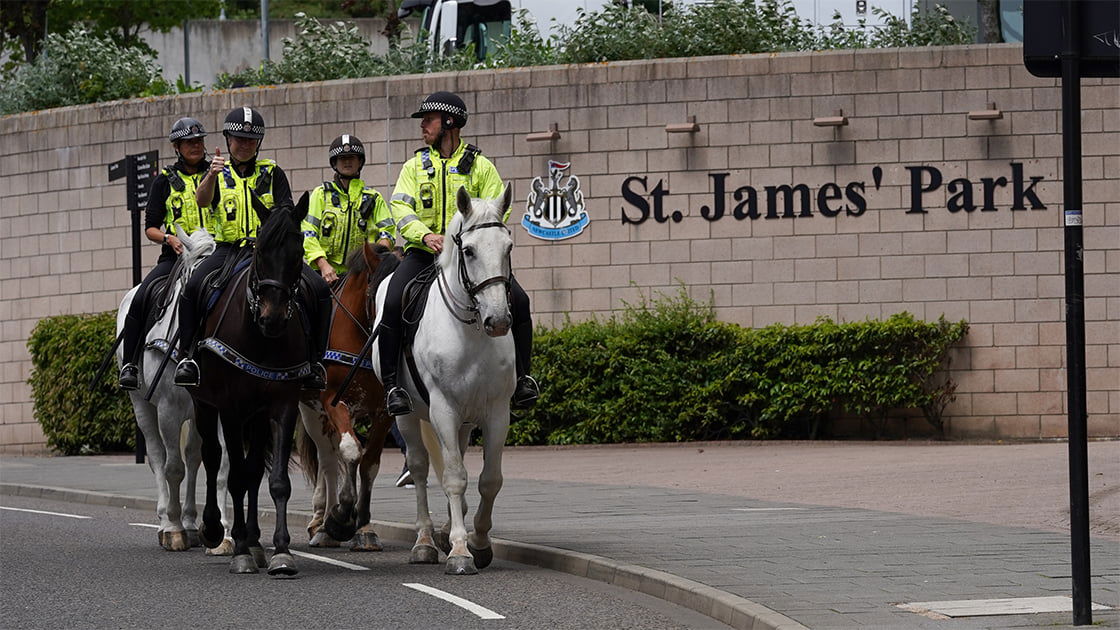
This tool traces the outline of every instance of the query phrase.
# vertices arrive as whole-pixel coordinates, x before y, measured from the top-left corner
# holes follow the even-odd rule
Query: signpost
[[[146,208],[152,182],[158,171],[158,151],[150,151],[145,153],[129,155],[122,159],[108,165],[108,181],[114,181],[125,176],[127,208],[131,215],[133,286],[141,283],[141,234],[142,228],[141,215]],[[144,463],[146,451],[143,435],[137,426],[136,433],[136,463]]]
[[[1120,77],[1120,17],[1115,0],[1032,0],[1024,3],[1024,62],[1029,72],[1039,77],[1061,77],[1063,134],[1064,242],[1066,309],[1068,425],[1073,625],[1092,624],[1089,535],[1084,300],[1082,172],[1080,80],[1082,76],[1101,77]]]

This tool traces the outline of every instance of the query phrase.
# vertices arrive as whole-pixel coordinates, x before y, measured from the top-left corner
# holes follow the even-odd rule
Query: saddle
[[[413,383],[418,393],[425,404],[430,404],[430,395],[419,374],[413,351],[413,342],[420,322],[425,312],[429,288],[439,275],[440,271],[438,263],[434,263],[417,274],[406,286],[402,300],[402,323],[401,352]]]

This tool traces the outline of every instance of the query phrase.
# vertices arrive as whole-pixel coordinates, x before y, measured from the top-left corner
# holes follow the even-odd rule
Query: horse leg
[[[460,429],[462,422],[451,405],[440,396],[433,394],[431,408],[432,425],[438,435],[445,466],[442,482],[449,506],[456,506],[456,509],[450,509],[451,521],[450,539],[451,549],[448,555],[445,572],[454,575],[468,575],[478,573],[466,544],[467,535],[464,515],[462,509],[467,482],[467,476],[460,450]]]
[[[478,489],[481,497],[474,519],[474,530],[468,538],[467,545],[477,568],[484,568],[492,562],[493,554],[489,533],[492,528],[492,516],[495,499],[503,484],[502,467],[502,454],[508,432],[509,420],[508,404],[493,410],[489,416],[481,425],[484,447],[484,459],[483,468],[478,481]]]
[[[156,515],[159,522],[157,533],[159,545],[168,550],[167,533],[173,527],[168,515],[169,498],[168,485],[165,475],[165,450],[159,431],[159,416],[156,406],[144,400],[142,394],[130,392],[137,424],[143,434],[149,458],[148,463],[155,476],[157,493],[157,502]]]
[[[359,495],[357,501],[357,522],[358,528],[351,547],[351,551],[382,551],[383,547],[371,523],[371,514],[370,509],[372,489],[372,483],[379,471],[380,461],[386,435],[393,419],[380,413],[374,421],[366,442],[358,466],[359,484]]]
[[[228,486],[230,463],[223,432],[219,431],[218,435],[220,444],[222,448],[221,464],[219,468],[217,479],[217,493],[220,498],[218,505],[223,526],[228,529],[232,529],[231,496]],[[232,538],[226,536],[218,547],[206,549],[205,554],[216,556],[231,556],[233,552]]]
[[[164,453],[163,468],[168,494],[167,518],[169,522],[169,527],[164,536],[165,543],[164,548],[170,551],[186,551],[191,547],[183,524],[181,488],[185,473],[185,468],[180,450],[181,427],[187,410],[175,406],[167,397],[161,397],[158,405],[160,422],[160,440]]]
[[[338,541],[351,540],[357,528],[355,513],[355,484],[358,464],[361,454],[361,445],[354,432],[349,406],[344,403],[337,406],[325,406],[331,424],[338,432],[339,438],[338,451],[342,465],[338,470],[342,475],[337,501],[328,514],[323,527],[331,537]]]
[[[429,458],[420,434],[420,420],[414,415],[397,417],[398,427],[407,444],[406,453],[406,461],[415,485],[417,508],[417,518],[416,522],[417,538],[411,551],[409,562],[413,564],[437,564],[439,560],[439,550],[434,546],[433,527],[428,504],[427,486]]]
[[[287,504],[290,497],[291,487],[288,467],[297,412],[297,404],[294,400],[281,405],[270,414],[272,418],[273,458],[269,487],[275,507],[276,526],[273,539],[275,551],[267,569],[270,576],[286,576],[295,575],[298,571],[293,557],[289,552],[290,537],[287,524]]]
[[[247,538],[247,527],[245,517],[245,499],[249,481],[241,435],[242,421],[227,417],[223,417],[221,425],[225,438],[230,467],[229,478],[229,488],[233,501],[234,522],[231,532],[234,546],[233,555],[229,569],[231,573],[243,574],[256,573],[257,568],[250,553]],[[211,522],[211,504],[208,490],[208,501],[204,517],[204,524],[208,530]],[[216,501],[212,512],[218,512]]]
[[[204,546],[211,549],[219,546],[222,542],[225,531],[218,505],[218,473],[223,464],[223,453],[222,444],[219,437],[217,409],[195,401],[195,422],[201,438],[201,453],[207,479],[205,508],[203,514],[203,520],[199,528],[199,537]]]
[[[330,418],[319,408],[300,404],[300,413],[305,433],[311,444],[303,448],[313,448],[315,453],[308,453],[307,461],[300,462],[305,466],[315,466],[315,484],[312,496],[312,517],[307,526],[310,547],[338,547],[339,543],[322,528],[328,511],[334,503],[337,469],[337,449],[330,437],[331,431],[329,427]]]
[[[257,568],[264,568],[267,564],[267,557],[260,540],[261,533],[259,523],[259,487],[264,474],[266,458],[266,444],[267,436],[255,425],[261,421],[259,417],[250,418],[249,441],[249,446],[246,462],[246,471],[248,482],[247,496],[248,506],[246,512],[247,525],[246,530],[246,536],[249,552]]]
[[[448,507],[448,519],[440,529],[435,532],[436,546],[446,553],[450,553],[451,548],[450,537],[450,532],[452,520],[450,514],[452,508],[449,502]],[[459,427],[457,447],[461,458],[465,458],[465,454],[474,424],[464,424]],[[459,508],[462,515],[465,519],[468,509],[465,490]],[[438,439],[433,429],[424,435],[429,438],[438,446]],[[425,427],[431,428],[430,423],[425,423]]]

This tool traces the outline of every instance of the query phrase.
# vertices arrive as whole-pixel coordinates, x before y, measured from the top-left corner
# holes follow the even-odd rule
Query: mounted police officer
[[[119,374],[119,386],[126,390],[136,390],[139,385],[139,371],[137,366],[145,321],[145,307],[152,284],[168,275],[183,247],[176,235],[174,226],[179,225],[187,235],[201,228],[210,229],[210,209],[201,207],[196,202],[195,193],[200,180],[209,167],[204,142],[206,132],[202,124],[193,117],[179,118],[172,126],[168,138],[177,156],[177,161],[163,169],[153,180],[145,215],[145,235],[149,240],[162,246],[156,266],[145,277],[133,298],[124,322],[124,356],[126,361]]]
[[[382,195],[372,188],[366,186],[360,176],[365,160],[364,146],[358,138],[350,134],[344,134],[334,139],[328,150],[329,163],[335,172],[334,178],[302,196],[298,205],[308,204],[308,212],[303,224],[305,258],[308,264],[319,271],[324,280],[331,283],[347,270],[345,262],[349,254],[363,247],[366,242],[375,242],[391,250],[395,247],[395,228],[389,209]]]
[[[503,182],[493,163],[481,154],[481,150],[460,140],[460,130],[467,122],[468,112],[464,102],[455,94],[441,90],[428,96],[411,117],[420,119],[424,146],[403,165],[391,201],[391,211],[398,230],[405,242],[405,257],[390,280],[381,318],[379,339],[382,382],[386,392],[386,408],[390,415],[399,416],[411,413],[412,405],[409,394],[396,384],[402,334],[401,312],[404,288],[419,272],[431,265],[444,246],[444,232],[457,210],[455,195],[462,185],[473,198],[498,198],[503,192]],[[511,302],[516,359],[517,382],[512,404],[516,408],[526,408],[534,404],[539,395],[538,384],[529,374],[532,337],[532,326],[528,296],[515,280],[511,277]]]
[[[260,111],[246,106],[233,109],[225,118],[223,130],[230,158],[228,163],[217,151],[196,192],[197,204],[211,209],[217,247],[214,254],[201,263],[188,282],[180,307],[180,350],[187,356],[176,369],[173,381],[180,386],[198,385],[200,376],[198,365],[193,359],[196,331],[200,322],[198,303],[207,276],[213,271],[221,268],[241,239],[254,238],[268,211],[276,205],[292,205],[292,194],[286,174],[273,160],[260,158],[258,154],[267,128]],[[325,373],[319,361],[323,355],[330,314],[329,286],[318,276],[305,267],[303,277],[316,294],[307,305],[307,295],[300,298],[311,329],[308,333],[309,359],[313,370],[303,386],[308,389],[324,389]]]

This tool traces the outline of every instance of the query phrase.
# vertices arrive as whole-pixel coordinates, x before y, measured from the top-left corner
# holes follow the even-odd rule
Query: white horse
[[[407,388],[414,403],[414,413],[396,418],[407,445],[407,463],[417,490],[417,538],[409,558],[412,563],[439,563],[427,498],[429,454],[422,437],[421,421],[429,420],[436,433],[443,462],[442,486],[447,497],[451,520],[446,573],[459,575],[472,574],[489,565],[493,558],[490,537],[494,501],[502,485],[501,460],[510,420],[509,405],[515,386],[515,364],[509,299],[511,235],[502,218],[511,203],[511,188],[507,185],[501,198],[490,200],[472,199],[462,186],[456,196],[458,212],[448,226],[445,247],[438,259],[439,275],[427,290],[426,309],[417,329],[412,348],[419,377],[430,396],[426,405],[408,369],[399,369],[401,385]],[[462,460],[469,435],[476,424],[481,429],[484,446],[484,466],[477,483],[481,499],[474,518],[474,530],[469,537],[465,526],[467,473]],[[388,282],[383,282],[377,292],[377,314],[382,312]]]
[[[177,235],[184,247],[178,265],[168,279],[169,300],[163,313],[147,334],[140,366],[140,389],[129,392],[137,422],[143,434],[150,466],[156,478],[157,495],[158,539],[162,548],[172,551],[183,551],[198,545],[198,514],[195,497],[197,475],[201,461],[201,438],[193,422],[193,403],[187,389],[173,385],[172,379],[178,351],[167,364],[149,402],[145,396],[166,353],[171,349],[168,345],[178,327],[178,303],[184,286],[197,265],[215,250],[215,241],[207,231],[200,229],[188,236],[176,225]],[[123,329],[124,320],[138,287],[134,287],[124,297],[119,307],[116,325],[118,336]],[[224,457],[220,476],[221,496],[225,496],[229,459]],[[216,550],[206,550],[213,555],[228,555],[233,551],[229,540]],[[123,348],[117,348],[117,361],[124,364]],[[223,521],[227,520],[224,500],[222,504]],[[180,490],[185,478],[186,486],[181,495]]]

